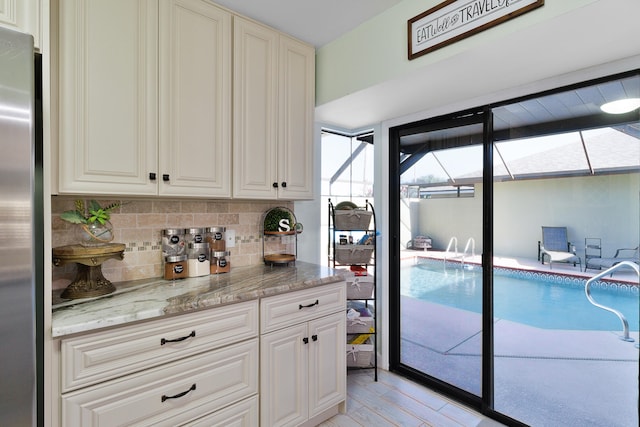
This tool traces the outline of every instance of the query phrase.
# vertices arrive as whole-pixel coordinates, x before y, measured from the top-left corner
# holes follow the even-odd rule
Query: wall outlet
[[[225,243],[226,248],[230,248],[235,247],[235,243],[236,235],[235,230],[226,229],[225,234],[225,239],[226,245]]]

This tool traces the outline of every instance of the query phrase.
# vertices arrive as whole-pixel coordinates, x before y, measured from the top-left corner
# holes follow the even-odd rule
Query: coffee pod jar
[[[162,232],[162,247],[163,257],[171,256],[184,255],[185,251],[184,229],[163,229]]]
[[[205,243],[205,228],[184,228],[185,240],[185,244],[194,243]]]
[[[229,258],[230,252],[226,251],[217,251],[211,250],[210,267],[210,273],[215,274],[226,273],[230,271],[230,263]]]
[[[181,279],[189,277],[188,260],[187,255],[178,255],[174,256],[169,256],[165,257],[164,272],[164,279],[169,280]]]
[[[225,235],[226,229],[225,227],[209,227],[205,229],[206,240],[210,245],[211,251],[225,251],[226,249]]]
[[[209,245],[206,241],[202,243],[189,243],[187,251],[189,272],[187,277],[196,277],[208,275],[210,274]]]

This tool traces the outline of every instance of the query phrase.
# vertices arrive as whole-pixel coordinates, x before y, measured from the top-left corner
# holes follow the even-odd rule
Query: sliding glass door
[[[544,134],[527,132],[524,126],[531,125],[528,110],[556,104],[559,99],[591,99],[639,81],[638,77],[591,88],[581,88],[494,108],[494,200],[494,242],[493,303],[495,320],[493,330],[494,410],[531,425],[600,426],[638,426],[638,347],[625,339],[622,321],[613,313],[591,304],[585,293],[586,280],[603,273],[608,268],[635,254],[640,232],[640,121],[603,126],[592,120],[590,128],[548,125]],[[629,338],[638,340],[638,276],[631,266],[623,266],[589,285],[595,301],[618,311],[629,324]]]
[[[627,97],[640,99],[640,72],[634,72],[472,110],[398,126],[389,130],[390,212],[389,246],[390,368],[445,393],[509,425],[638,426],[640,311],[640,108],[611,115],[600,108],[605,102]]]
[[[483,165],[482,132],[482,114],[452,118],[435,126],[427,126],[407,138],[401,138],[399,207],[401,220],[400,238],[400,322],[401,336],[398,359],[403,365],[477,396],[481,396],[482,326],[482,272],[479,253],[482,242],[482,190],[478,183],[482,181]]]

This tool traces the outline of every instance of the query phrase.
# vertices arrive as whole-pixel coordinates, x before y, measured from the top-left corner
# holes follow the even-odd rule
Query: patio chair
[[[585,265],[585,271],[587,268],[598,269],[603,269],[609,268],[621,262],[626,261],[630,261],[640,265],[640,246],[635,248],[621,248],[616,250],[614,257],[608,258],[590,258]]]
[[[580,272],[582,268],[580,257],[576,255],[574,248],[572,251],[572,245],[568,240],[566,227],[556,227],[542,226],[542,242],[538,241],[538,258],[544,266],[546,255],[551,270],[553,263],[572,263],[574,267],[578,265]]]

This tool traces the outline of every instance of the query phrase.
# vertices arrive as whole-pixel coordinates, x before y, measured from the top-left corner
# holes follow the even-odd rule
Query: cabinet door
[[[277,122],[278,106],[277,91],[278,33],[266,27],[240,17],[234,17],[234,80],[233,109],[234,113],[233,156],[233,196],[241,198],[272,199],[277,198],[277,190],[274,186],[277,182]]]
[[[261,336],[260,391],[260,417],[262,426],[294,426],[300,424],[308,419],[308,362],[309,342],[305,343],[305,338],[309,341],[307,330],[307,324],[303,323]]]
[[[59,192],[82,194],[122,194],[151,195],[157,193],[157,183],[149,178],[150,172],[157,172],[157,46],[158,0],[66,0],[59,3],[59,53],[60,59],[59,102]]]
[[[278,177],[279,184],[278,197],[282,199],[313,199],[313,114],[315,105],[315,51],[313,47],[300,42],[294,39],[281,35],[279,46],[279,76]]]
[[[0,0],[0,26],[24,33],[33,35],[34,39],[34,45],[36,49],[41,49],[41,26],[42,0]]]
[[[311,418],[339,403],[346,399],[346,376],[345,337],[346,329],[345,325],[346,319],[344,312],[340,312],[309,322],[310,349],[309,360],[309,417]]]
[[[230,164],[231,142],[231,68],[232,18],[231,14],[207,1],[199,0],[162,0],[160,4],[159,53],[159,101],[160,109],[159,195],[173,195],[223,197],[231,197],[231,173]]]

